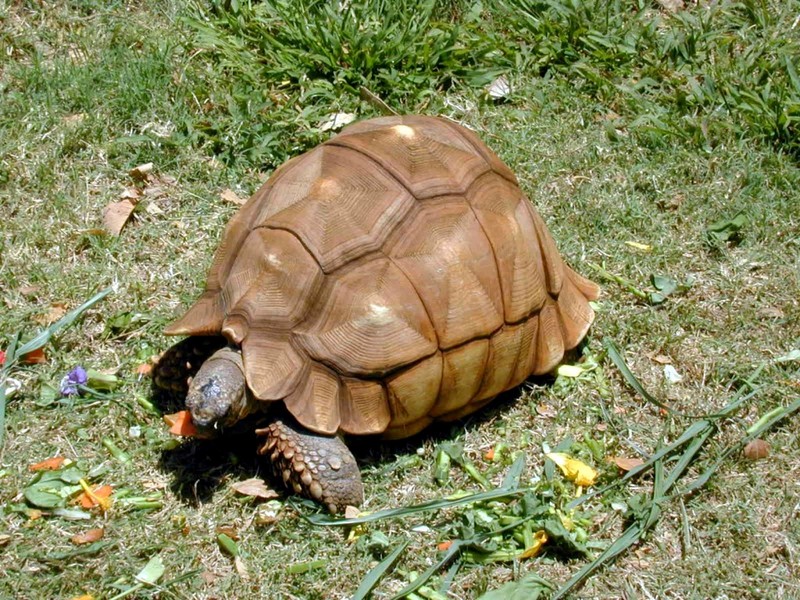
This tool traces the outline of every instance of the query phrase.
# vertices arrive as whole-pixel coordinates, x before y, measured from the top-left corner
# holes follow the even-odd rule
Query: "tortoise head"
[[[241,353],[236,348],[224,347],[216,352],[203,363],[191,382],[186,399],[186,405],[191,414],[194,424],[202,430],[215,430],[222,426],[232,425],[242,419],[248,412],[246,397],[246,383]]]

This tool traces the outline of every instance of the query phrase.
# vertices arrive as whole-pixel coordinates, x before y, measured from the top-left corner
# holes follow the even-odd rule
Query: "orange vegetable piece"
[[[100,506],[102,510],[107,510],[111,505],[111,495],[114,489],[109,485],[103,485],[93,490],[81,480],[81,484],[84,488],[84,492],[78,496],[78,503],[84,508],[91,508],[96,506]]]
[[[29,364],[40,364],[46,362],[46,356],[43,348],[39,348],[28,353],[22,356],[22,362]]]
[[[33,471],[37,471],[56,470],[60,468],[65,461],[65,457],[61,456],[55,456],[29,466],[29,470]]]
[[[169,432],[174,435],[188,437],[192,437],[197,434],[197,430],[191,419],[191,415],[189,411],[184,410],[177,413],[164,416],[164,420],[170,427]]]

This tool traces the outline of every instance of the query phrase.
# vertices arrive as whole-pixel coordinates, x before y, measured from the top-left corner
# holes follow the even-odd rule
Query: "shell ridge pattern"
[[[509,176],[506,172],[496,169],[489,160],[487,153],[491,153],[490,149],[478,139],[477,142],[470,139],[461,129],[470,130],[465,126],[445,118],[438,119],[443,122],[448,128],[456,133],[460,138],[464,142],[474,149],[476,153],[480,156],[489,164],[490,170],[509,182],[516,186],[520,184],[513,175]]]
[[[318,261],[324,273],[330,273],[362,255],[379,249],[387,237],[403,220],[415,201],[414,196],[386,169],[378,168],[363,154],[346,147],[330,144],[325,144],[309,152],[289,170],[285,171],[263,202],[257,221],[258,225],[289,230],[304,241],[304,245]]]
[[[427,305],[413,281],[396,261],[390,256],[383,253],[381,254],[394,265],[407,281],[418,297],[428,319],[432,324],[435,323],[429,310]],[[434,327],[433,332],[435,336],[435,343],[438,348],[440,345],[439,334]],[[420,359],[423,360],[431,355],[429,355]]]
[[[486,229],[479,218],[475,208],[468,200],[466,203],[482,232],[484,236],[489,242],[489,249],[493,258],[493,262],[498,282],[500,288],[501,298],[503,298],[507,292],[504,288],[499,265],[497,254]],[[470,189],[477,184],[478,178],[469,185]],[[505,323],[505,311],[502,311],[504,321]],[[495,171],[489,171],[493,173]]]

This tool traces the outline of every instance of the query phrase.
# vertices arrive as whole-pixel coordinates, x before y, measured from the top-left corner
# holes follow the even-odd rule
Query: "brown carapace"
[[[441,117],[405,116],[373,119],[351,125],[329,141],[281,166],[229,223],[210,270],[205,293],[186,314],[166,330],[171,335],[223,335],[233,347],[241,347],[244,374],[251,396],[266,403],[281,401],[302,427],[318,434],[380,434],[398,439],[415,434],[435,420],[454,420],[475,411],[503,391],[522,383],[529,375],[550,372],[585,335],[595,315],[588,302],[598,296],[598,287],[566,266],[539,214],[520,190],[514,174],[469,130]]]

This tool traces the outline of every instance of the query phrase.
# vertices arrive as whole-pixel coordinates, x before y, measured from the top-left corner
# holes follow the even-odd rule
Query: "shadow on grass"
[[[181,501],[194,506],[212,501],[215,493],[227,481],[263,477],[278,491],[286,493],[281,481],[274,477],[266,461],[256,454],[260,440],[254,431],[275,418],[293,420],[281,403],[267,415],[258,415],[244,420],[215,439],[188,439],[176,447],[162,452],[159,467],[172,476],[171,489]],[[504,415],[522,395],[525,384],[549,385],[554,380],[550,375],[528,379],[525,383],[502,393],[486,406],[465,418],[449,423],[434,423],[421,432],[408,438],[392,441],[383,440],[378,436],[352,436],[347,439],[348,445],[362,468],[387,468],[385,474],[403,466],[402,457],[415,456],[417,448],[425,441],[439,442],[453,439],[463,432]],[[200,363],[221,345],[218,338],[209,338],[198,345],[191,337],[172,346],[165,352],[156,368],[151,395],[154,405],[164,414],[185,410],[183,404],[186,392],[185,380],[195,374]],[[173,383],[167,387],[163,386],[165,378]],[[159,376],[163,376],[159,386],[156,382]]]

